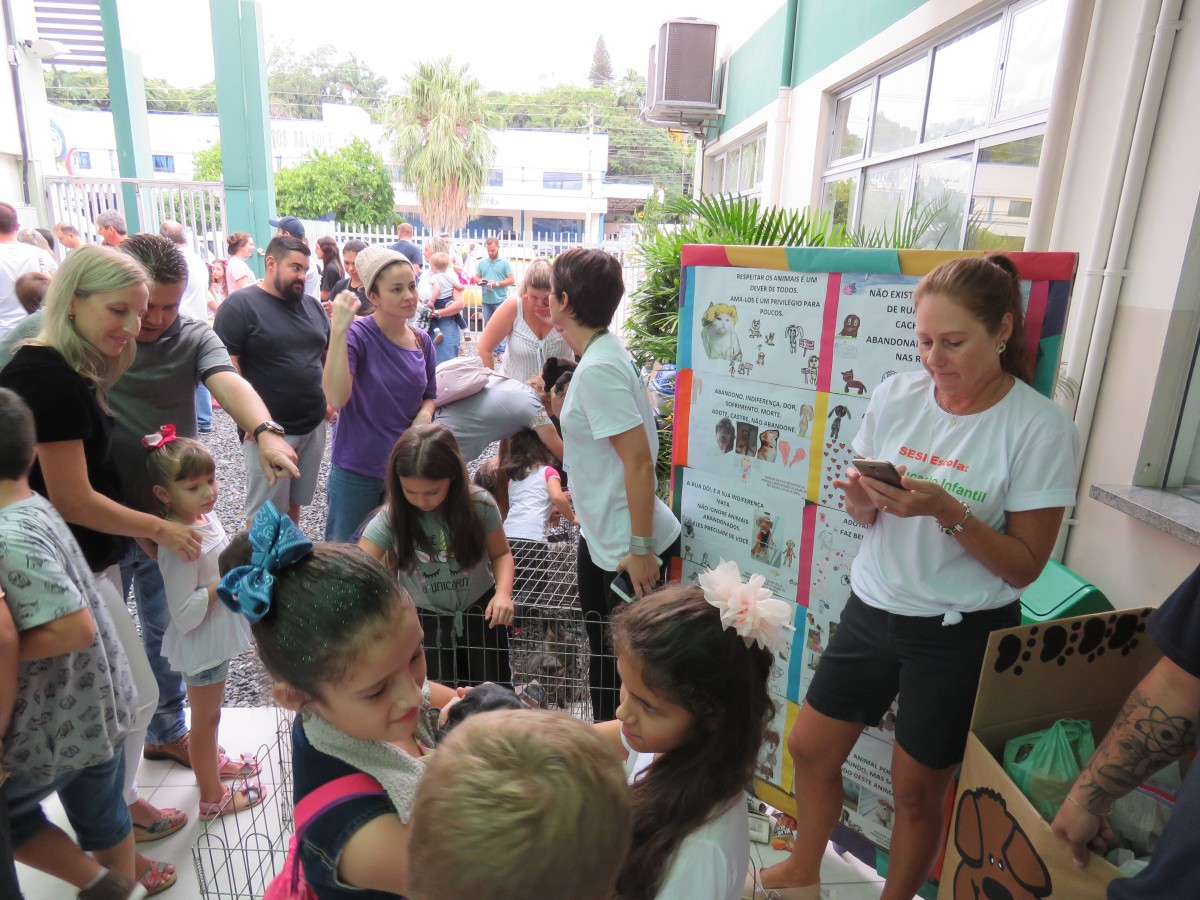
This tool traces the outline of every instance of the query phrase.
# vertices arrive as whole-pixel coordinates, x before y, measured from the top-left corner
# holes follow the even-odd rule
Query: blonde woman
[[[48,498],[69,525],[106,600],[134,678],[139,700],[137,719],[125,742],[125,793],[139,819],[145,811],[178,819],[176,810],[155,810],[137,797],[135,778],[146,730],[159,701],[157,685],[120,590],[119,560],[126,554],[131,536],[151,540],[191,560],[199,556],[199,540],[192,528],[124,507],[117,468],[110,456],[113,421],[107,405],[107,392],[133,362],[140,325],[148,303],[148,275],[138,262],[124,253],[98,246],[85,246],[72,253],[60,268],[47,291],[42,332],[19,348],[10,363],[0,373],[0,386],[10,388],[23,398],[35,416],[37,457],[29,476],[30,487]],[[171,868],[139,858],[138,877],[148,889],[160,889],[176,879]]]
[[[564,338],[551,322],[549,307],[551,266],[547,260],[539,259],[530,264],[522,279],[518,297],[506,300],[498,306],[486,325],[478,343],[477,352],[486,367],[494,368],[494,352],[507,340],[507,355],[505,361],[505,374],[522,382],[528,382],[541,374],[543,365],[548,359],[559,358],[574,359],[574,355]]]

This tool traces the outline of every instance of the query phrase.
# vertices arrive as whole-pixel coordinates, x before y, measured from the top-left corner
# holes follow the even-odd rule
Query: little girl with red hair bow
[[[259,772],[258,762],[246,753],[234,761],[220,752],[217,738],[229,661],[251,645],[247,622],[217,601],[218,557],[230,540],[213,510],[217,496],[215,461],[203,443],[176,436],[173,424],[141,439],[146,451],[147,478],[163,517],[195,529],[202,545],[199,558],[191,561],[160,545],[157,558],[163,578],[171,620],[162,641],[162,654],[183,677],[191,711],[189,758],[200,788],[199,816],[203,821],[247,809],[261,800],[261,789],[245,780]],[[243,784],[225,788],[221,779],[241,779]]]

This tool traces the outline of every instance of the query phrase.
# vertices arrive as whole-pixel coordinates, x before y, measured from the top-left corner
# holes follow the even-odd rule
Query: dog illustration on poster
[[[764,510],[759,512],[756,521],[756,532],[750,556],[754,559],[769,564],[772,539],[772,533],[775,524],[769,512]]]
[[[734,449],[735,437],[735,430],[733,422],[728,418],[721,418],[715,426],[715,434],[718,450],[723,454],[728,453]]]
[[[980,900],[984,898],[1010,898],[1014,900],[1041,900],[1051,895],[1053,888],[1049,871],[1020,825],[1008,810],[1002,796],[986,787],[965,791],[960,799],[955,819],[954,844],[962,858],[954,877],[953,900]]]
[[[702,316],[702,342],[707,358],[711,360],[720,359],[733,362],[742,360],[740,343],[734,328],[737,321],[737,308],[730,304],[720,303],[710,303]]]
[[[780,431],[776,429],[768,429],[760,432],[759,437],[760,446],[757,451],[757,459],[769,462],[775,462],[777,457],[777,445]]]

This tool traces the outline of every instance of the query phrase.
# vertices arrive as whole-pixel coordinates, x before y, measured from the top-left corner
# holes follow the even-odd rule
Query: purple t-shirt
[[[348,366],[354,383],[350,399],[340,411],[332,448],[332,464],[366,476],[380,478],[385,476],[387,460],[396,441],[411,424],[425,398],[436,398],[435,359],[432,341],[425,332],[417,330],[422,351],[400,348],[380,330],[373,317],[357,319],[348,329]]]

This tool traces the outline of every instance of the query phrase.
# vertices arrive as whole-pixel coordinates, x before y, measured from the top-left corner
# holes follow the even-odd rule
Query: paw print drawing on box
[[[833,487],[833,481],[843,475],[854,454],[851,446],[869,402],[867,397],[841,396],[830,394],[825,426],[822,450],[822,469],[817,501],[820,505],[838,509],[844,509],[844,499],[841,491]]]

